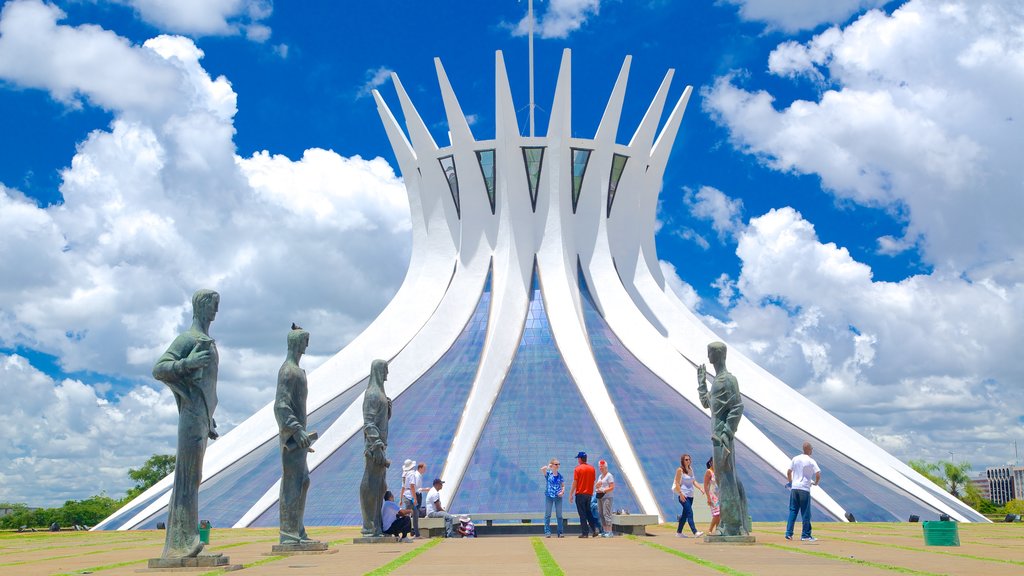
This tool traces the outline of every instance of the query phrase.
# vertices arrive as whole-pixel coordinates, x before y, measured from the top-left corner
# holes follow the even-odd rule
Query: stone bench
[[[478,535],[517,534],[542,534],[544,529],[543,512],[516,512],[514,513],[471,513],[466,515],[471,517]],[[613,514],[612,529],[613,533],[642,535],[646,535],[646,526],[658,524],[657,515],[635,514]],[[444,518],[419,518],[420,534],[430,537],[444,537]],[[564,531],[568,535],[570,523],[579,526],[579,518],[577,513],[563,513]],[[553,512],[551,524],[555,523]]]

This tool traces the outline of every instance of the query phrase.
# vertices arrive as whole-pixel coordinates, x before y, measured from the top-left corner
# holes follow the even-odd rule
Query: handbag
[[[418,514],[419,518],[425,518],[426,516],[426,510],[425,506],[420,506],[418,509]]]

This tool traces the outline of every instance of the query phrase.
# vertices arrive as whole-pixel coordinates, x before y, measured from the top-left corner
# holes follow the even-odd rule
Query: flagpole
[[[528,0],[529,44],[529,125],[530,129],[529,133],[530,137],[534,137],[534,48],[533,44],[534,30],[533,5],[533,0]]]

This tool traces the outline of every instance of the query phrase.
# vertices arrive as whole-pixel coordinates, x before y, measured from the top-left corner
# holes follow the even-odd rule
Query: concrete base
[[[148,560],[148,569],[140,570],[145,572],[156,571],[189,571],[203,569],[215,568],[227,571],[239,570],[243,565],[231,565],[228,557],[219,554],[184,558],[154,558]]]
[[[360,537],[352,539],[354,544],[393,544],[398,542],[397,538],[393,536],[377,536],[373,537]]]
[[[269,550],[276,554],[324,553],[327,551],[327,542],[296,542],[287,544],[276,544]]]
[[[748,545],[756,543],[756,537],[752,535],[735,535],[731,536],[721,535],[704,535],[704,543],[727,544],[733,544]]]

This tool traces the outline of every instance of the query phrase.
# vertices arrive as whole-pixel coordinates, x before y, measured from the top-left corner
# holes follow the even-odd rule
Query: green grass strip
[[[544,576],[564,576],[564,573],[540,538],[535,537],[531,539],[534,550],[537,556],[540,567]]]
[[[626,535],[627,538],[639,543],[682,558],[699,565],[731,576],[751,576],[750,574],[736,570],[727,566],[714,563],[670,547],[643,540],[633,535]]]
[[[421,546],[407,553],[376,569],[365,574],[364,576],[385,576],[431,548],[441,543],[442,539],[438,538],[434,538]]]
[[[904,574],[910,574],[920,576],[946,576],[943,574],[935,573],[917,570],[900,566],[880,563],[853,558],[822,552],[809,550],[794,546],[788,546],[771,543],[761,543],[762,546],[813,556],[826,559],[834,560],[891,571]]]
[[[839,541],[876,546],[880,546],[893,549],[931,554],[935,554],[975,560],[1024,566],[1024,561],[985,557],[934,549],[934,547],[930,547],[926,549],[915,547],[861,540],[849,538],[830,536],[829,539]]]

